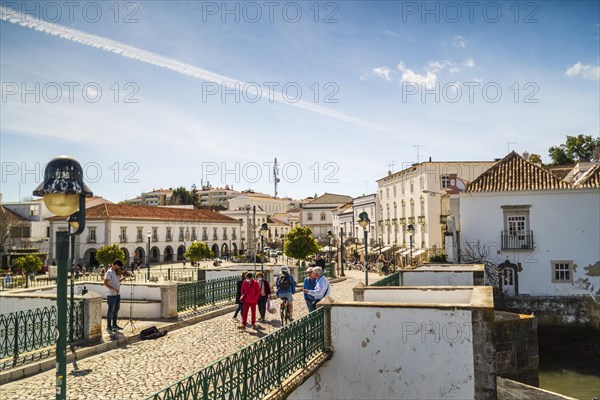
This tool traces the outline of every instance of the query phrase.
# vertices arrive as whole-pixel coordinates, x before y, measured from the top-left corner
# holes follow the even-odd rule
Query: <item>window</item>
[[[215,226],[213,229],[213,240],[218,240],[218,236],[217,229]]]
[[[179,241],[184,241],[185,236],[184,231],[184,227],[180,227],[179,230]]]
[[[390,187],[386,188],[386,198],[389,198],[389,188]]]
[[[410,182],[410,193],[414,193],[414,184],[412,179]]]
[[[193,241],[197,240],[197,232],[196,227],[192,227],[191,234],[191,240]]]
[[[313,220],[313,216],[311,212],[310,212],[308,213],[307,214],[307,221],[311,221]]]
[[[394,207],[393,214],[393,218],[396,219],[397,219],[397,204],[398,203],[394,202],[393,207]]]
[[[441,178],[441,187],[442,189],[446,189],[448,188],[450,183],[450,179],[449,175],[442,175]]]
[[[406,205],[404,200],[402,200],[401,205],[401,216],[402,218],[406,218],[406,209],[405,211]]]
[[[393,187],[393,192],[394,198],[397,197],[397,188],[395,184]]]
[[[502,248],[508,250],[512,250],[533,249],[533,234],[530,229],[529,222],[529,205],[520,205],[516,206],[510,205],[502,206],[504,217],[504,230],[502,233]]]
[[[421,192],[424,188],[425,180],[425,176],[423,175],[419,177],[420,188]]]
[[[386,204],[386,219],[389,219],[390,217],[390,208],[389,204]]]
[[[403,196],[405,193],[405,184],[406,183],[402,182],[401,187],[401,192]]]
[[[167,227],[166,230],[166,241],[172,241],[172,229],[171,227]]]
[[[527,218],[523,215],[508,215],[507,220],[508,232],[510,236],[517,238],[517,240],[525,240],[525,235]]]
[[[138,242],[142,242],[143,240],[143,236],[142,231],[143,233],[143,228],[141,227],[137,227],[136,241]]]
[[[552,265],[552,283],[572,283],[573,281],[572,266],[573,268],[573,261],[561,260],[554,260],[556,261],[551,261]]]
[[[237,240],[236,228],[234,226],[232,229],[232,240]]]
[[[158,229],[157,227],[153,227],[152,230],[152,241],[158,241]]]
[[[414,200],[412,199],[410,199],[410,216],[413,217],[414,217],[415,213],[414,207],[415,209]]]
[[[125,243],[123,242],[127,242],[127,233],[126,235],[127,228],[125,227],[120,227],[120,234],[119,239],[120,237],[120,242]]]
[[[92,227],[88,228],[88,243],[96,243],[96,228],[90,228]]]
[[[223,229],[223,240],[227,240],[228,238],[227,232],[227,228],[225,226]]]
[[[423,196],[421,196],[420,199],[420,215],[423,216],[425,215],[425,200]]]
[[[207,227],[203,227],[202,230],[203,228],[202,239],[203,241],[207,241],[208,240],[208,236]]]
[[[325,212],[321,212],[320,217],[320,221],[326,221],[326,216]]]

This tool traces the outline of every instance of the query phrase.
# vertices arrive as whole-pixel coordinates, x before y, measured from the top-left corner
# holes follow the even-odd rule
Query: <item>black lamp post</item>
[[[344,242],[343,240],[344,232],[342,227],[340,230],[340,257],[341,271],[340,275],[343,276],[345,276],[344,269],[344,251],[343,253],[344,247]]]
[[[150,281],[150,253],[151,235],[151,231],[147,231],[147,242],[146,246],[147,262],[147,281]]]
[[[261,260],[261,272],[264,272],[264,265],[263,263],[265,254],[264,253],[264,236],[268,231],[268,227],[267,223],[263,223],[261,226],[260,232],[261,238],[261,251],[262,255]]]
[[[410,265],[412,268],[413,260],[412,252],[413,242],[413,237],[415,230],[414,231],[414,226],[411,224],[410,223],[407,227],[407,231],[409,234],[410,261]]]
[[[367,212],[363,212],[359,214],[359,218],[358,224],[362,227],[364,231],[365,253],[365,285],[368,286],[368,232],[367,228],[370,223]]]
[[[60,156],[52,159],[46,167],[44,174],[44,181],[33,191],[33,195],[43,197],[45,204],[51,213],[65,217],[70,217],[68,221],[73,223],[74,232],[56,232],[56,250],[58,262],[57,275],[57,327],[58,335],[56,345],[56,400],[66,400],[66,381],[67,359],[66,353],[67,343],[67,279],[69,250],[68,250],[70,238],[82,233],[85,227],[85,198],[93,194],[83,181],[83,170],[79,162],[73,158],[65,156]],[[68,249],[65,255],[65,245]]]
[[[328,231],[326,237],[327,235],[328,243],[328,248],[327,255],[328,263],[331,264],[331,240],[333,236],[333,235],[332,231]]]

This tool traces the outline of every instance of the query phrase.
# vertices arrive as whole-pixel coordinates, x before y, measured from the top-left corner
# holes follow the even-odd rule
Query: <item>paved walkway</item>
[[[74,373],[71,363],[68,368],[67,391],[69,399],[77,400],[90,399],[96,400],[111,399],[142,399],[166,386],[223,357],[240,349],[261,337],[279,328],[278,315],[267,314],[267,322],[262,324],[262,330],[249,329],[242,332],[237,329],[238,322],[232,320],[232,313],[171,332],[166,336],[157,340],[135,342],[125,347],[78,361],[79,370]],[[54,388],[55,371],[51,370],[28,378],[0,386],[0,397],[4,400],[26,400],[55,399]],[[341,301],[352,300],[352,289],[359,281],[363,281],[365,275],[357,271],[347,271],[347,280],[332,285],[332,297]],[[301,294],[296,294],[294,313],[295,319],[307,313]],[[375,274],[370,274],[370,282],[380,278]]]

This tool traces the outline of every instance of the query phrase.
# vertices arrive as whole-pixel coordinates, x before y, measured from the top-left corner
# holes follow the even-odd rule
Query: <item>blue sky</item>
[[[512,150],[540,153],[547,162],[547,147],[564,142],[566,134],[599,134],[599,2],[480,2],[472,11],[462,2],[343,1],[335,2],[226,2],[191,1],[95,2],[2,2],[4,16],[0,22],[0,78],[2,85],[0,120],[1,191],[6,202],[28,195],[40,180],[44,164],[57,154],[73,155],[84,165],[89,186],[98,194],[116,202],[155,188],[200,185],[202,178],[213,185],[272,192],[269,163],[277,156],[283,167],[279,194],[299,198],[326,191],[354,195],[373,191],[393,160],[395,168],[417,160],[417,146],[422,160],[489,160],[506,155],[508,141]],[[269,98],[268,85],[273,89],[274,101]],[[256,97],[259,84],[264,98]]]

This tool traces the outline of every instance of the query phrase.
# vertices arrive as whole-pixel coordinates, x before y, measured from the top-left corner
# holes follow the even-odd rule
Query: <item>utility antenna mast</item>
[[[280,182],[279,175],[278,162],[276,157],[274,160],[273,170],[274,186],[274,197],[277,198],[278,196],[278,183]]]
[[[421,147],[425,147],[425,145],[414,145],[414,146],[417,150],[417,163],[420,163],[420,149]]]

